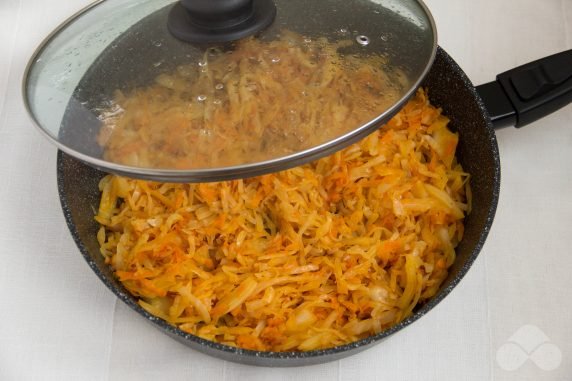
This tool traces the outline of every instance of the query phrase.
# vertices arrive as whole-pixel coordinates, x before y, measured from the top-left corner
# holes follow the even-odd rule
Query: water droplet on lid
[[[386,35],[381,35],[380,38],[382,41],[388,41],[388,36]]]
[[[208,129],[203,128],[199,130],[199,134],[203,136],[207,136],[207,137],[212,135],[212,131],[209,129]]]
[[[206,100],[208,98],[204,95],[198,95],[197,97],[197,101],[202,102]]]
[[[311,43],[312,41],[312,39],[310,38],[304,38],[304,43]]]
[[[199,61],[198,64],[200,67],[206,67],[208,64],[208,62],[204,61]]]
[[[377,10],[372,11],[376,14],[380,14],[380,12],[381,11]]]
[[[220,83],[216,85],[215,88],[217,90],[222,90],[224,87],[225,86],[221,83]]]
[[[219,99],[216,99],[212,102],[216,105],[221,105],[222,103],[223,102]]]
[[[356,37],[356,41],[359,42],[357,43],[363,46],[367,46],[370,42],[370,41],[368,37],[363,35],[360,35]]]
[[[278,57],[275,57],[271,59],[271,62],[274,63],[278,63],[282,60]]]
[[[162,65],[163,63],[163,61],[159,61],[154,63],[153,64],[154,67],[158,67]]]
[[[344,28],[340,28],[339,31],[340,34],[344,35],[348,34],[348,29]]]
[[[162,46],[162,42],[160,41],[155,41],[154,40],[153,45],[157,47],[161,47]]]

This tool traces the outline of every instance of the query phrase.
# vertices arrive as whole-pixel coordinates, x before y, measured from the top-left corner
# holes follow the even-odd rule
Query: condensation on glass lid
[[[250,38],[237,42],[232,50],[224,51],[211,48],[205,51],[202,60],[159,74],[151,85],[126,91],[116,90],[111,104],[98,115],[103,124],[97,138],[106,160],[128,166],[167,169],[190,169],[224,167],[265,161],[299,152],[326,143],[347,133],[374,119],[396,103],[409,83],[400,70],[390,67],[385,56],[366,50],[370,38],[360,35],[333,42],[323,38],[310,38],[283,30],[278,39],[268,42]]]

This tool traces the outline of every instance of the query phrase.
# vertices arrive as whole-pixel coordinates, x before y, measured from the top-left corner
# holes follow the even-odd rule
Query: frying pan
[[[480,252],[491,228],[498,200],[500,184],[500,165],[498,147],[493,129],[510,125],[523,126],[567,104],[572,101],[572,50],[521,67],[498,76],[496,81],[475,88],[462,70],[446,52],[439,47],[433,66],[421,85],[428,90],[431,103],[443,109],[443,113],[451,119],[450,127],[460,135],[457,156],[464,169],[471,174],[471,182],[473,193],[473,211],[465,218],[465,234],[457,249],[457,258],[439,292],[430,300],[417,308],[411,316],[389,329],[378,334],[349,344],[328,349],[305,352],[261,352],[231,347],[205,340],[177,329],[159,318],[152,316],[137,304],[137,298],[131,295],[115,277],[100,253],[96,235],[99,226],[93,219],[99,203],[98,181],[106,174],[82,163],[61,152],[58,153],[57,172],[59,196],[68,227],[80,251],[92,269],[102,281],[118,298],[160,330],[191,348],[222,359],[245,364],[264,366],[300,366],[327,362],[343,358],[369,348],[409,325],[427,313],[449,294],[465,275]],[[74,114],[74,108],[70,106],[63,120],[73,121],[82,116]]]

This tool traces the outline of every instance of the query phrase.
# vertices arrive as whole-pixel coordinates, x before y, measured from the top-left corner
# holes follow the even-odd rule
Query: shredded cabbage
[[[385,111],[399,99],[400,87],[408,82],[397,68],[387,68],[387,58],[361,49],[359,54],[351,54],[352,40],[331,42],[324,38],[308,39],[298,34],[284,30],[278,39],[271,42],[250,38],[239,41],[231,51],[225,52],[210,48],[206,51],[200,63],[185,65],[158,76],[152,84],[126,92],[117,91],[112,102],[100,115],[103,125],[98,138],[106,160],[133,166],[176,169],[220,167],[270,160],[323,144],[352,130]]]
[[[463,218],[470,210],[469,175],[464,172],[454,155],[459,136],[447,129],[448,119],[430,104],[424,90],[419,90],[415,97],[386,125],[363,140],[333,155],[304,166],[260,177],[216,183],[192,184],[165,184],[107,176],[100,181],[101,203],[96,219],[102,225],[97,237],[102,253],[118,278],[146,310],[187,332],[222,344],[263,351],[305,351],[341,345],[381,332],[409,316],[417,306],[436,294],[455,258],[455,248],[463,235]]]

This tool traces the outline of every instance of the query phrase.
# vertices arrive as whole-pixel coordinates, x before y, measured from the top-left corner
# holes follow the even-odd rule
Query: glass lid
[[[64,23],[43,42],[28,64],[23,85],[24,101],[33,120],[42,132],[63,151],[101,170],[132,177],[163,181],[216,181],[248,177],[281,170],[308,162],[334,152],[366,136],[394,115],[415,91],[432,65],[437,46],[436,30],[432,17],[422,1],[412,0],[100,0],[79,12]]]

